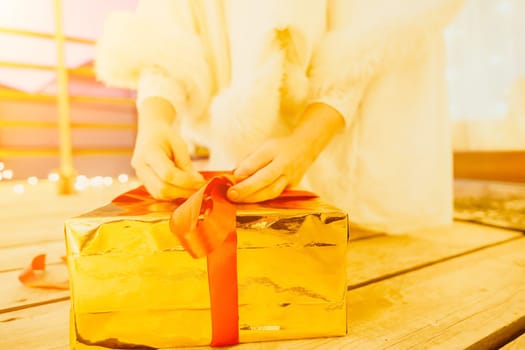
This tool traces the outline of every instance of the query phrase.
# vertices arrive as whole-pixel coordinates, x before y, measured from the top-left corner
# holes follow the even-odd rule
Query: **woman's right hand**
[[[151,97],[144,100],[139,106],[138,129],[135,146],[131,162],[132,166],[135,170],[138,177],[144,184],[149,193],[156,199],[170,199],[188,197],[204,184],[204,179],[193,167],[187,146],[174,125],[175,111],[169,102],[159,97]]]

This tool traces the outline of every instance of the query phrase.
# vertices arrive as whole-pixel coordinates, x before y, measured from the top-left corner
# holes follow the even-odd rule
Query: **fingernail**
[[[237,190],[232,189],[228,191],[228,197],[234,200],[239,198],[239,192],[238,194]]]

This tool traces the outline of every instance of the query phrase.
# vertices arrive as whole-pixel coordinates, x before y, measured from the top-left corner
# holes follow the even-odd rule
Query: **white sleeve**
[[[439,33],[458,11],[464,0],[385,0],[369,2],[363,2],[359,0],[333,0],[330,5],[338,3],[348,11],[357,6],[373,8],[363,12],[368,17],[354,22],[341,17],[350,15],[337,6],[329,7],[329,18],[340,17],[339,23],[333,24],[315,51],[309,71],[312,90],[311,102],[324,102],[337,110],[345,119],[346,125],[350,125],[365,91],[371,80],[383,71],[394,65],[419,57],[423,54],[429,38]]]
[[[208,107],[211,97],[211,82],[209,69],[200,37],[195,33],[189,8],[183,1],[163,0],[141,0],[135,13],[112,13],[105,22],[103,34],[97,44],[95,62],[97,78],[111,86],[133,89],[138,89],[139,102],[147,97],[154,96],[164,97],[173,104],[176,110],[183,109],[198,117]]]
[[[179,113],[181,108],[185,108],[187,105],[187,95],[183,85],[178,81],[165,73],[161,70],[155,67],[144,67],[141,71],[138,83],[137,92],[137,99],[136,103],[139,107],[143,101],[149,97],[161,97],[170,102],[173,107],[175,107]]]

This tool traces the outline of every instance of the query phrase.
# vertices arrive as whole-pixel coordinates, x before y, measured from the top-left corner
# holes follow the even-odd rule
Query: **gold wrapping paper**
[[[168,220],[176,204],[158,202],[150,205],[133,204],[127,205],[113,203],[66,222],[65,229],[72,298],[71,311],[71,348],[77,349],[124,348],[168,348],[178,346],[207,345],[211,339],[211,324],[206,259],[194,259],[183,250],[176,237],[169,231]],[[238,206],[237,215],[240,342],[244,342],[346,335],[346,284],[345,261],[347,241],[347,218],[344,212],[317,199],[275,201]]]

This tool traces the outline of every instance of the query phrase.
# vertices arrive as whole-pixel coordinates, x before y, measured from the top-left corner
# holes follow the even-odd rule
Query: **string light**
[[[11,180],[13,177],[13,170],[9,169],[6,169],[5,163],[4,162],[0,162],[0,181],[5,180]]]
[[[11,180],[13,177],[13,171],[11,169],[7,169],[2,171],[3,179],[7,180]]]
[[[23,194],[25,191],[25,186],[22,184],[17,184],[13,186],[13,191],[18,194]]]
[[[103,184],[106,186],[111,186],[113,183],[113,178],[109,176],[105,176],[103,179]]]
[[[103,177],[101,176],[95,176],[89,180],[90,185],[93,187],[101,187],[104,183]]]
[[[129,178],[127,174],[120,174],[118,177],[118,181],[121,183],[125,183],[128,182]]]
[[[80,175],[76,177],[75,185],[74,186],[77,191],[82,191],[86,189],[90,184],[90,182],[88,178],[84,175]]]
[[[28,184],[32,185],[33,186],[37,185],[39,181],[37,177],[35,176],[30,176],[27,180]]]
[[[52,182],[58,182],[59,178],[59,174],[55,172],[50,172],[48,176],[48,180]]]
[[[78,175],[75,180],[74,188],[78,191],[82,191],[90,188],[110,187],[115,185],[115,183],[120,184],[126,184],[126,188],[129,188],[140,185],[135,181],[130,181],[129,175],[122,173],[115,178],[111,176],[104,176],[98,175],[90,178],[85,175]],[[36,176],[29,176],[26,181],[26,184],[22,183],[15,183],[12,187],[13,192],[20,195],[27,193],[29,189],[27,185],[34,187],[39,186],[39,184],[43,182]],[[0,181],[5,180],[12,180],[14,176],[14,173],[12,169],[7,169],[4,162],[0,162]],[[50,172],[47,177],[48,182],[54,183],[60,181],[60,175],[56,172]]]

